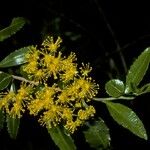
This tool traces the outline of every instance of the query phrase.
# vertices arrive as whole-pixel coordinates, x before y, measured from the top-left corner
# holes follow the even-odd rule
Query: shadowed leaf
[[[8,86],[12,79],[12,76],[6,73],[0,72],[0,90],[2,90],[6,88]]]
[[[54,142],[59,148],[61,150],[76,150],[76,147],[72,138],[70,135],[71,134],[67,134],[64,129],[57,126],[58,127],[48,128],[47,126],[47,129],[51,137]]]
[[[0,31],[0,40],[1,42],[8,38],[12,35],[14,34],[22,28],[26,22],[26,20],[25,19],[21,17],[16,17],[18,18],[14,18],[9,26],[1,30]]]
[[[14,118],[8,115],[7,116],[7,120],[6,118],[7,124],[7,129],[9,134],[12,139],[16,139],[17,136],[20,123],[20,118]]]
[[[103,149],[107,149],[110,145],[110,137],[109,130],[104,121],[100,118],[98,118],[100,119],[96,121],[92,124],[89,124],[88,122],[87,126],[88,128],[85,132],[84,130],[84,135],[87,143],[89,143],[90,147],[95,148],[93,149],[98,149],[102,148]]]

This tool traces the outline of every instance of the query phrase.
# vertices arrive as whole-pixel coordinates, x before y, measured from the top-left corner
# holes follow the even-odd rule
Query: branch
[[[14,79],[25,82],[30,83],[34,85],[38,85],[40,83],[33,81],[31,81],[22,77],[14,75],[11,75],[13,79]],[[0,71],[0,74],[5,72]]]
[[[136,97],[126,97],[122,96],[117,98],[112,97],[104,98],[93,98],[93,100],[98,101],[105,101],[118,100],[123,99],[128,100],[132,100]]]

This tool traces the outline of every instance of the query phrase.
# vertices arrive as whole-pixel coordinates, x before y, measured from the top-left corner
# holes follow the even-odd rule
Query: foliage
[[[0,40],[1,42],[10,37],[22,28],[26,22],[26,20],[25,19],[21,17],[16,17],[18,18],[14,18],[9,26],[5,28],[0,31]]]
[[[33,116],[38,119],[38,121],[42,126],[46,127],[48,132],[55,143],[61,150],[73,150],[77,148],[73,139],[73,134],[75,134],[80,127],[84,127],[83,132],[85,139],[89,146],[95,149],[108,149],[111,144],[111,139],[109,129],[107,125],[103,119],[95,116],[96,110],[91,102],[95,101],[104,103],[113,119],[119,124],[141,138],[147,140],[147,134],[144,125],[140,119],[132,109],[114,100],[126,101],[124,100],[132,100],[139,95],[150,92],[150,83],[143,85],[140,84],[148,68],[150,59],[150,48],[147,48],[134,62],[131,66],[126,76],[126,81],[124,82],[118,79],[113,79],[107,82],[105,86],[105,90],[110,97],[106,98],[96,98],[96,94],[98,94],[99,87],[89,75],[92,69],[89,64],[82,63],[82,67],[78,67],[75,53],[71,52],[69,56],[64,56],[61,50],[62,39],[59,37],[55,40],[52,36],[48,36],[42,43],[41,45],[35,46],[29,46],[22,48],[11,53],[0,62],[0,68],[3,69],[8,70],[8,72],[0,71],[0,88],[1,92],[0,97],[0,129],[2,129],[5,121],[7,122],[8,134],[9,132],[11,138],[15,139],[19,130],[20,120],[27,111]],[[9,37],[21,29],[25,23],[24,18],[14,18],[10,26],[0,31],[0,39],[2,41]],[[16,66],[20,67],[20,72],[15,76],[15,68]],[[16,80],[18,80],[20,84],[16,86]],[[14,67],[10,74],[9,69]]]

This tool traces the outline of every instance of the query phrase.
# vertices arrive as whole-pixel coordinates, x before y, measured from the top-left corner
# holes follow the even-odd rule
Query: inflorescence
[[[24,74],[27,74],[27,78],[32,82],[31,84],[22,82],[19,89],[16,91],[11,90],[5,93],[1,94],[0,101],[0,108],[11,116],[21,118],[26,109],[28,109],[31,115],[38,116],[40,124],[45,126],[52,127],[56,126],[59,124],[63,124],[66,129],[73,133],[79,126],[83,125],[85,121],[94,116],[95,112],[95,108],[89,104],[92,98],[97,94],[99,87],[92,79],[89,75],[92,69],[89,64],[84,64],[78,69],[76,61],[77,59],[75,53],[71,52],[68,57],[64,56],[60,50],[60,44],[62,43],[62,39],[59,37],[55,42],[53,37],[47,37],[42,44],[40,48],[37,48],[37,46],[32,46],[29,51],[26,55],[27,63],[22,66]],[[32,84],[33,82],[38,83],[37,85]]]

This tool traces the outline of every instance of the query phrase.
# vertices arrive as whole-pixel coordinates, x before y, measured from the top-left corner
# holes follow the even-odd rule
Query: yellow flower
[[[88,106],[88,108],[87,106],[85,110],[80,109],[78,112],[78,118],[81,120],[86,120],[90,117],[94,116],[95,112],[95,110],[93,106]]]
[[[44,115],[40,117],[39,121],[42,125],[49,124],[51,127],[56,126],[58,125],[61,120],[61,113],[62,111],[61,106],[53,105],[52,104],[49,108],[49,110],[44,112],[43,114]]]
[[[0,108],[3,108],[3,110],[7,110],[6,111],[9,115],[13,117],[17,117],[19,118],[21,117],[23,112],[24,112],[25,101],[27,100],[27,102],[29,98],[31,93],[32,93],[33,87],[29,85],[27,86],[26,84],[22,83],[20,87],[21,88],[17,90],[17,93],[13,92],[15,91],[11,91],[6,95],[4,96],[0,102]]]
[[[34,60],[30,62],[29,63],[24,65],[23,67],[23,71],[27,72],[29,75],[32,74],[34,74],[38,69],[37,65],[38,67],[38,62]]]
[[[74,133],[77,129],[78,127],[82,125],[83,122],[81,120],[77,119],[76,121],[68,120],[66,123],[65,128],[71,132],[72,133]]]
[[[61,53],[59,53],[57,57],[49,54],[44,54],[43,62],[43,66],[46,67],[45,70],[46,73],[47,71],[48,76],[52,75],[53,73],[54,79],[57,79],[57,75],[59,72],[60,70],[61,72]]]
[[[86,107],[86,112],[89,117],[93,117],[96,112],[95,108],[94,107],[90,105],[91,106]]]
[[[62,118],[66,120],[72,120],[73,118],[73,111],[69,108],[64,108],[63,111]]]
[[[69,67],[73,65],[74,67],[74,65],[77,66],[73,63],[77,60],[75,53],[71,52],[71,54],[66,58],[62,61],[62,70],[68,70]]]
[[[33,89],[33,85],[27,85],[26,83],[22,83],[20,87],[17,91],[16,98],[18,100],[28,99],[28,97],[30,94],[31,92],[32,94]]]
[[[30,98],[30,94],[31,94],[33,90],[33,86],[31,85],[27,85],[24,83],[22,83],[20,87],[21,88],[17,90],[17,92],[14,97],[12,101],[13,103],[13,105],[10,109],[9,113],[12,117],[16,117],[16,115],[19,119],[22,115],[21,113],[23,113],[25,111],[23,107],[25,106],[25,101],[28,101]]]
[[[26,55],[27,56],[25,56],[27,60],[29,63],[33,61],[37,61],[39,58],[39,50],[37,50],[37,48],[33,46],[32,47],[31,45],[30,50]]]
[[[70,67],[68,64],[68,69],[66,66],[65,70],[66,69],[64,73],[59,75],[61,76],[60,77],[61,79],[64,83],[69,82],[69,81],[74,79],[74,77],[77,73],[77,67],[75,65],[71,64]]]
[[[43,109],[44,105],[45,105],[41,99],[36,99],[32,101],[28,104],[28,108],[30,112],[30,114],[35,116]]]
[[[83,98],[92,99],[97,93],[98,88],[99,88],[97,84],[94,82],[93,83],[91,78],[85,78],[87,79],[81,78],[78,79],[76,79],[73,84],[74,87],[76,87],[76,90],[74,92],[77,98]]]
[[[78,112],[78,118],[82,120],[87,120],[89,116],[87,114],[85,110],[80,109]]]
[[[68,90],[64,90],[66,89],[62,90],[62,92],[58,95],[58,99],[57,102],[61,102],[59,103],[63,104],[67,102],[70,101],[68,93]]]
[[[5,110],[7,111],[5,112],[9,112],[9,105],[14,98],[15,94],[15,93],[11,91],[9,92],[4,95],[3,96],[0,100],[0,109]]]
[[[34,81],[41,82],[42,81],[46,82],[46,75],[45,70],[41,69],[39,69],[35,71],[34,75],[32,75]]]
[[[58,98],[57,102],[64,105],[71,105],[71,101],[75,101],[76,99],[75,95],[74,97],[75,93],[74,95],[75,89],[74,91],[72,85],[71,85],[66,87],[62,90],[61,91],[59,95],[58,94]]]
[[[21,111],[22,112],[24,112],[25,111],[20,103],[16,102],[15,104],[14,102],[12,109],[9,111],[9,115],[14,118],[17,118],[15,117],[20,118],[22,117]]]
[[[56,41],[55,43],[53,37],[48,36],[44,41],[42,44],[49,52],[54,53],[55,53],[60,46],[60,43],[62,43],[62,40],[59,36]]]
[[[29,111],[30,109],[30,114],[37,115],[40,111],[44,109],[48,110],[50,106],[54,104],[54,99],[53,97],[56,91],[55,88],[56,85],[52,86],[53,87],[48,87],[46,84],[45,87],[39,91],[35,93],[35,98],[32,98],[32,100],[28,106]]]
[[[87,64],[82,63],[82,67],[79,68],[82,75],[84,77],[89,76],[87,75],[91,72],[92,68],[92,66],[91,68],[89,63]]]

